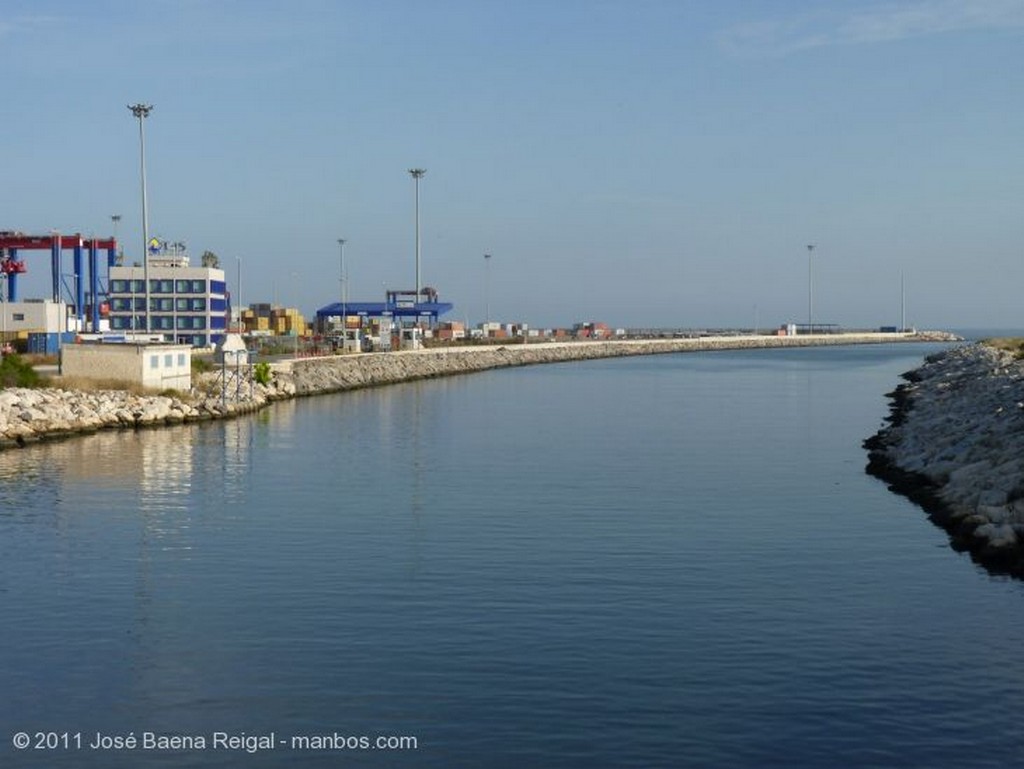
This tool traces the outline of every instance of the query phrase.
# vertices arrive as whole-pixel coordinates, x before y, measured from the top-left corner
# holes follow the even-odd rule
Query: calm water
[[[687,354],[522,368],[293,402],[229,423],[95,437],[0,454],[0,766],[395,767],[1007,767],[1024,762],[1023,584],[991,578],[955,552],[919,510],[864,474],[862,442],[886,414],[885,393],[933,347],[902,346]],[[254,735],[272,731],[279,742],[296,735],[415,736],[417,750],[307,749],[284,744],[255,754],[210,747],[213,732]],[[93,751],[86,747],[96,733],[204,735],[207,749]],[[82,750],[17,751],[11,741],[19,731],[81,732]]]

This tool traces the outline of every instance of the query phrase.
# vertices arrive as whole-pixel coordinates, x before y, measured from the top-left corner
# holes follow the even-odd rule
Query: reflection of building
[[[189,259],[182,244],[168,244],[156,241],[149,256],[150,332],[163,335],[166,340],[203,347],[215,345],[223,338],[227,324],[227,293],[224,270],[218,268],[189,266]],[[110,268],[110,326],[112,331],[146,331],[144,266],[114,266]]]

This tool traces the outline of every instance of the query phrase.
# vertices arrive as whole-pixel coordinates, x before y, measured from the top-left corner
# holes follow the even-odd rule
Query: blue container
[[[57,353],[59,349],[58,337],[58,333],[44,333],[37,332],[33,333],[29,333],[27,341],[27,349],[28,353],[33,354],[52,355]],[[64,344],[69,344],[74,343],[75,335],[74,333],[69,332],[64,334],[62,340]]]

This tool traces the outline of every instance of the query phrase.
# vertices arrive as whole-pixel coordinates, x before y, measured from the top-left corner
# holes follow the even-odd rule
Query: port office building
[[[224,270],[212,267],[192,267],[182,245],[153,241],[150,245],[149,271],[150,305],[150,333],[163,335],[166,341],[201,347],[214,346],[223,340],[227,329],[228,297]],[[110,330],[116,332],[144,332],[146,328],[145,285],[145,269],[140,263],[132,266],[111,266],[110,271]]]

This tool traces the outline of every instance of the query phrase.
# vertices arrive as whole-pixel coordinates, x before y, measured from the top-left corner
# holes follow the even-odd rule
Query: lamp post
[[[4,281],[0,287],[0,305],[2,305],[2,329],[0,329],[0,360],[2,360],[6,352],[7,316],[8,309],[7,302],[7,287],[8,275],[6,270],[0,269],[0,280]],[[7,251],[3,250],[1,262],[5,267],[8,258]]]
[[[117,239],[118,235],[118,226],[122,216],[119,214],[115,214],[110,217],[113,224],[113,236],[115,244],[115,257],[119,265],[122,257],[122,249],[121,249]],[[109,262],[108,264],[108,282],[109,280]]]
[[[812,268],[812,255],[816,246],[813,244],[807,244],[808,258],[808,334],[813,333],[813,291]]]
[[[141,170],[143,243],[143,257],[145,292],[145,330],[148,335],[151,326],[150,319],[150,291],[148,261],[148,211],[146,177],[144,127],[144,119],[149,115],[154,106],[141,103],[127,106],[139,122]]]
[[[417,168],[413,168],[408,170],[414,179],[415,185],[415,292],[416,290],[415,301],[418,305],[420,301],[421,278],[420,267],[421,248],[420,241],[419,187],[420,180],[425,174],[427,169]]]
[[[237,278],[236,301],[238,316],[238,330],[240,334],[244,332],[242,312],[243,312],[242,295],[242,281],[241,268],[242,260],[241,256],[236,256],[237,268]]]
[[[489,287],[490,281],[489,276],[490,268],[489,266],[492,255],[490,254],[484,254],[485,266],[485,324],[489,324],[490,320],[489,293]]]
[[[347,314],[347,280],[345,268],[344,246],[347,240],[343,238],[337,238],[340,250],[340,285],[342,317],[342,326],[344,327]]]

